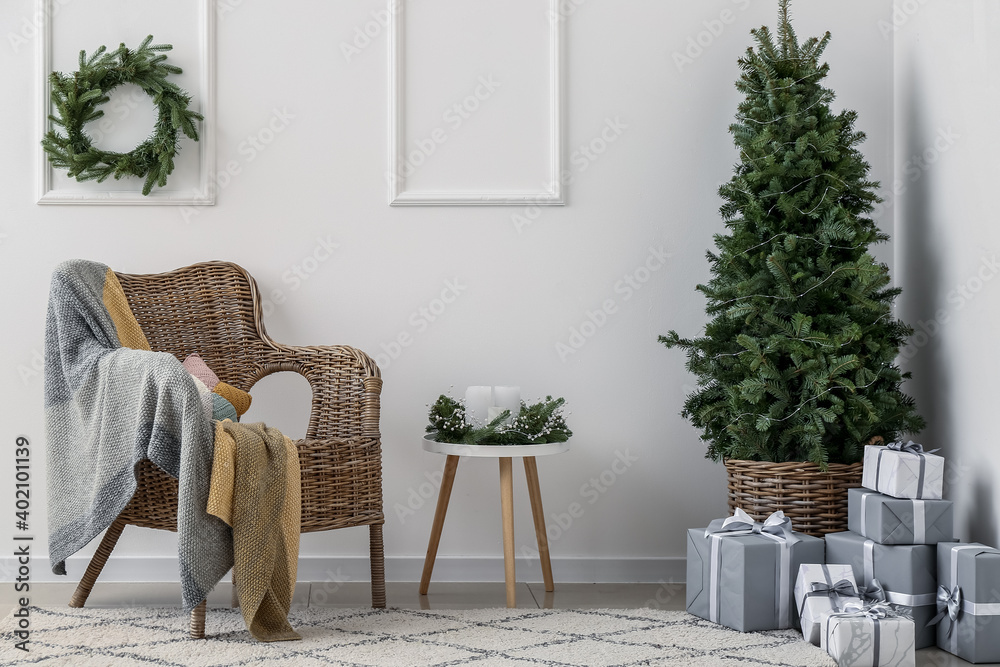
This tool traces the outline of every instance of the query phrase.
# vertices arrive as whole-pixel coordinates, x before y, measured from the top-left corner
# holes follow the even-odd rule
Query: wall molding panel
[[[89,54],[104,42],[110,52],[123,40],[129,46],[137,45],[146,35],[152,33],[157,43],[173,43],[154,29],[158,16],[136,26],[129,40],[119,38],[115,41],[99,38],[94,42],[80,26],[86,23],[72,12],[85,12],[84,3],[53,5],[59,0],[36,0],[39,23],[36,60],[37,91],[37,174],[36,179],[37,203],[47,205],[214,205],[216,194],[215,172],[216,152],[215,94],[216,48],[216,8],[214,0],[187,0],[157,5],[149,2],[150,8],[157,6],[176,15],[177,26],[170,26],[186,34],[197,30],[198,61],[196,70],[197,87],[179,83],[194,99],[194,107],[205,117],[199,127],[199,142],[184,137],[181,141],[182,148],[175,162],[175,169],[165,188],[155,187],[147,197],[141,194],[142,179],[115,180],[111,178],[100,184],[94,182],[78,183],[53,169],[39,142],[52,125],[47,116],[51,113],[49,75],[53,70],[74,71],[77,61],[67,64],[67,58],[55,58],[57,23],[72,23],[75,33],[79,29],[79,47]],[[115,8],[143,4],[125,0],[106,0],[90,4],[90,13],[113,15]],[[188,153],[196,153],[197,176],[191,177],[180,174],[180,162]],[[175,50],[168,53],[168,62],[176,64],[177,44]],[[105,119],[114,119],[113,115],[105,108]],[[193,69],[185,66],[183,76]]]
[[[525,21],[512,23],[514,27],[543,19],[547,24],[545,49],[547,62],[536,63],[533,69],[547,72],[548,79],[544,99],[521,101],[525,105],[546,105],[544,160],[548,163],[540,166],[537,188],[510,188],[492,178],[474,186],[450,187],[446,185],[427,189],[415,188],[411,182],[411,173],[433,158],[428,152],[453,139],[447,133],[447,126],[423,137],[408,136],[408,119],[413,114],[415,102],[408,90],[409,70],[414,66],[413,41],[408,15],[419,11],[428,2],[441,2],[447,0],[423,0],[419,3],[390,0],[389,170],[386,175],[389,187],[389,202],[391,206],[414,205],[564,205],[565,197],[561,176],[563,168],[563,105],[564,81],[563,28],[565,21],[560,18],[558,0],[529,0],[503,5],[512,9],[518,4],[531,8]],[[491,118],[494,136],[516,136],[521,121],[512,113],[505,118]],[[492,93],[491,79],[484,75],[474,83],[476,92]],[[515,45],[525,37],[510,33],[508,42]],[[423,151],[415,140],[424,141],[429,148]],[[512,176],[522,169],[513,165],[509,171]],[[466,52],[461,57],[475,59],[476,55]],[[440,100],[442,109],[452,100]],[[452,116],[457,122],[466,116]],[[473,165],[477,156],[468,158]],[[481,127],[480,118],[473,118]]]

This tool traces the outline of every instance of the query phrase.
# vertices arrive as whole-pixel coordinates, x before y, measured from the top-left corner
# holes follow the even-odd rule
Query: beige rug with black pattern
[[[265,644],[252,641],[238,610],[211,609],[208,614],[205,640],[187,639],[188,616],[175,609],[147,608],[78,609],[31,607],[28,652],[15,648],[14,619],[10,615],[1,622],[0,664],[79,667],[140,666],[317,667],[321,666],[442,667],[455,665],[536,667],[541,666],[631,667],[643,665],[811,667],[836,665],[832,659],[792,630],[741,634],[681,612],[653,610],[530,610],[508,609],[448,610],[293,608],[289,619],[303,640]]]

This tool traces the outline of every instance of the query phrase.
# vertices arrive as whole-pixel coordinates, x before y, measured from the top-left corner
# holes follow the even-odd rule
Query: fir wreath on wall
[[[780,0],[777,40],[766,26],[752,31],[756,43],[739,62],[742,73],[736,85],[744,97],[730,131],[741,156],[731,180],[718,190],[724,201],[721,212],[729,232],[715,236],[716,252],[708,252],[712,280],[696,288],[707,297],[710,320],[702,337],[682,339],[674,330],[658,339],[668,347],[685,349],[688,369],[698,377],[698,389],[687,397],[682,414],[703,431],[709,458],[780,462],[808,461],[825,470],[830,463],[850,464],[861,460],[864,444],[875,438],[895,439],[901,432],[919,432],[924,424],[911,399],[900,390],[904,375],[895,362],[900,347],[913,330],[892,315],[892,303],[901,291],[890,286],[889,268],[873,259],[868,247],[889,239],[868,216],[877,201],[877,183],[869,180],[869,166],[858,149],[866,135],[855,129],[856,111],[831,112],[834,93],[821,85],[829,65],[819,62],[831,34],[799,43],[789,19],[788,0]]]
[[[130,50],[123,44],[111,53],[102,45],[88,59],[84,51],[80,52],[78,70],[70,75],[58,72],[50,73],[51,99],[58,115],[49,115],[49,121],[65,130],[65,136],[53,129],[46,133],[42,145],[53,167],[65,169],[78,181],[96,180],[99,184],[112,175],[116,180],[126,176],[145,178],[141,194],[148,196],[154,185],[163,187],[174,167],[174,158],[178,151],[178,131],[196,141],[199,137],[195,121],[204,120],[201,114],[188,108],[192,97],[166,78],[171,74],[181,74],[181,68],[166,63],[166,52],[173,48],[168,44],[152,44],[153,36],[149,35],[136,50]],[[150,95],[157,108],[157,120],[152,135],[128,153],[105,151],[94,147],[84,128],[85,124],[103,117],[104,113],[98,106],[109,101],[108,93],[121,84],[134,84]]]

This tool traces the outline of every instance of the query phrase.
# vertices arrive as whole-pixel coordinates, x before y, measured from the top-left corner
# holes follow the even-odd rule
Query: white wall
[[[7,92],[0,97],[0,227],[6,327],[0,346],[2,434],[7,452],[18,434],[28,434],[36,448],[33,531],[44,537],[42,376],[30,373],[33,356],[41,350],[48,281],[53,266],[70,256],[96,259],[124,272],[157,272],[212,258],[235,260],[255,275],[265,293],[280,289],[286,300],[265,318],[272,337],[293,344],[348,343],[375,354],[404,331],[415,341],[383,369],[384,496],[389,579],[412,578],[419,570],[433,513],[433,499],[401,521],[396,512],[444,462],[419,447],[428,403],[454,385],[457,395],[469,384],[519,384],[530,398],[550,393],[571,401],[572,452],[539,463],[546,514],[563,514],[576,501],[584,510],[551,544],[557,580],[654,580],[683,576],[684,531],[725,513],[725,469],[707,460],[695,430],[677,414],[690,383],[680,352],[662,349],[655,337],[671,328],[695,335],[704,323],[703,300],[693,286],[709,278],[704,253],[721,226],[716,190],[737,159],[727,129],[740,97],[733,86],[752,26],[774,25],[776,2],[759,0],[568,0],[568,154],[597,137],[608,120],[620,119],[628,128],[598,159],[574,170],[568,207],[547,209],[520,233],[512,222],[513,208],[390,208],[386,205],[387,45],[384,31],[348,63],[340,50],[383,4],[380,0],[287,3],[263,0],[238,3],[218,21],[218,163],[239,160],[243,170],[220,194],[218,203],[186,222],[175,207],[38,207],[33,200],[36,147],[34,41],[16,50],[3,39],[0,57]],[[800,38],[832,30],[829,85],[838,92],[838,104],[858,110],[875,179],[892,180],[892,41],[877,25],[890,16],[889,0],[798,0],[793,7]],[[501,553],[496,465],[486,460],[462,462],[440,550],[442,576],[503,578],[494,560],[477,570],[473,560],[449,565],[448,557],[497,558]],[[301,436],[307,414],[304,380],[270,378],[254,389],[253,415]],[[301,553],[323,572],[327,557],[361,558],[368,550],[365,530],[304,536]],[[129,528],[115,553],[118,557],[166,559],[158,576],[172,578],[173,535]],[[563,362],[554,347],[610,298],[618,309],[582,348]],[[269,123],[275,108],[293,115],[288,127],[251,161],[238,151],[240,143]],[[461,296],[423,331],[410,317],[437,298],[450,279],[464,286]],[[319,238],[339,244],[336,252],[299,286],[284,279],[315,249]],[[516,473],[517,549],[535,544],[520,471]],[[33,12],[32,0],[0,3],[0,25],[18,35]],[[653,248],[670,256],[631,296],[615,289],[646,262]],[[608,481],[620,452],[637,460],[602,493],[583,495],[591,479]],[[673,57],[699,38],[706,46],[680,69]],[[3,464],[0,499],[13,497],[11,464]],[[12,519],[0,522],[0,541],[9,544]],[[133,577],[120,559],[108,574]],[[537,571],[519,559],[519,573],[537,578]],[[48,570],[39,560],[35,577]]]
[[[1000,98],[995,72],[1000,63],[1000,6],[993,2],[971,0],[960,2],[899,2],[895,22],[896,100],[896,175],[900,182],[896,219],[897,283],[905,289],[898,308],[901,317],[919,329],[907,354],[914,379],[908,384],[929,424],[922,440],[947,456],[947,496],[956,500],[956,528],[959,537],[996,545],[1000,502],[996,481],[1000,476],[1000,451],[995,442],[996,387],[994,378],[1000,368],[995,338],[1000,319],[1000,280],[993,280],[999,271],[997,252],[1000,247],[1000,229],[996,224],[996,147],[1000,138],[994,112]]]

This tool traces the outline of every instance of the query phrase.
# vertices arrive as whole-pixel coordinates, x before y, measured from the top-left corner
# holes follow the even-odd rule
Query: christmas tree
[[[820,60],[831,34],[799,43],[789,19],[788,0],[780,0],[777,39],[765,26],[751,32],[756,42],[739,61],[742,73],[735,86],[745,96],[730,130],[740,156],[731,179],[719,189],[727,234],[715,235],[716,252],[707,253],[713,279],[696,288],[707,297],[710,320],[702,337],[687,339],[672,331],[658,339],[668,347],[687,350],[687,368],[698,377],[698,388],[687,397],[682,414],[704,433],[709,458],[850,463],[861,460],[864,444],[877,435],[887,440],[924,428],[912,399],[899,389],[905,375],[895,363],[899,348],[913,330],[892,316],[892,303],[901,291],[890,286],[889,268],[873,259],[868,247],[889,239],[867,215],[880,200],[859,147],[866,135],[855,129],[856,111],[832,112],[833,91],[820,85],[830,69]]]

